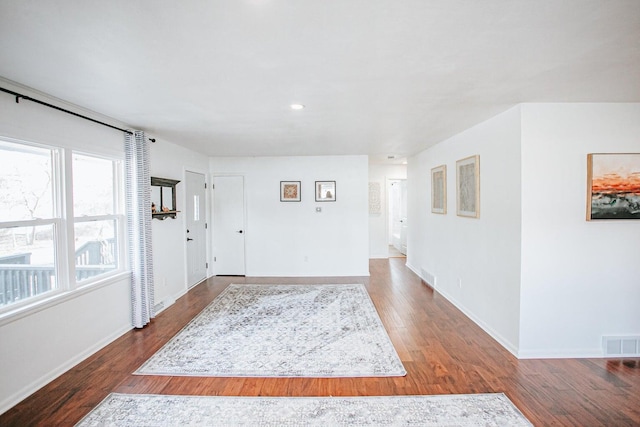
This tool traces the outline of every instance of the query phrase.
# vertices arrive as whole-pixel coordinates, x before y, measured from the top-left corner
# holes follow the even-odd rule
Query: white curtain
[[[130,267],[132,272],[131,283],[132,323],[135,328],[142,328],[155,316],[154,307],[154,289],[151,222],[151,194],[149,164],[149,144],[143,131],[134,131],[133,134],[125,134],[125,176],[125,201],[126,209]]]

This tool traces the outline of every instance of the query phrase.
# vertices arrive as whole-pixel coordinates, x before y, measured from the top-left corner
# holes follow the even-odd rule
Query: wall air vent
[[[640,357],[640,337],[636,336],[603,336],[603,354],[608,357]]]
[[[154,306],[154,310],[156,314],[157,314],[162,311],[165,307],[165,306],[164,302],[159,302]]]
[[[434,289],[436,288],[436,276],[429,272],[424,268],[421,268],[421,277],[428,285]]]

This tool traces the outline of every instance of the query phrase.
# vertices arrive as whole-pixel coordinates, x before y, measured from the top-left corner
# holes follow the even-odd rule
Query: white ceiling
[[[154,136],[212,155],[230,156],[368,154],[375,158],[412,155],[520,102],[640,102],[640,0],[369,0],[83,0],[0,0],[0,76],[125,122]],[[291,111],[292,102],[307,105],[303,111]]]

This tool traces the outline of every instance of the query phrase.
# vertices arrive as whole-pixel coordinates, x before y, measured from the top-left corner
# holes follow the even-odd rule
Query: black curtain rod
[[[121,131],[128,134],[133,134],[133,132],[129,130],[123,129],[94,119],[74,112],[51,104],[43,101],[38,100],[22,94],[0,87],[0,91],[13,95],[17,104],[21,98],[42,105],[70,114],[74,116],[82,118],[107,127]],[[155,142],[155,139],[148,138],[153,142]]]

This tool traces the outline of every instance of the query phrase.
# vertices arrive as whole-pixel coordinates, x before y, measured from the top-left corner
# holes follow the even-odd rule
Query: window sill
[[[72,290],[63,291],[36,301],[11,309],[10,306],[4,307],[7,311],[0,313],[0,327],[49,308],[58,305],[117,282],[121,281],[130,276],[131,271],[122,271],[87,284],[83,284]]]

